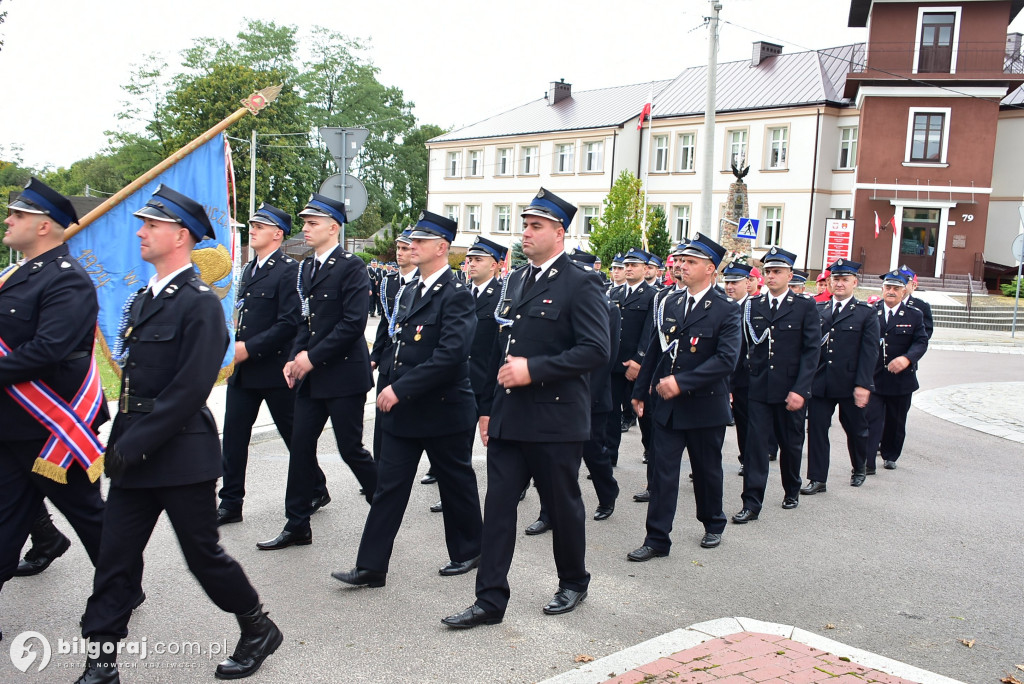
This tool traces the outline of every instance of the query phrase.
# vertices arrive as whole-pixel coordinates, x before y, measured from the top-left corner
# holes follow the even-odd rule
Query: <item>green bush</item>
[[[355,255],[363,260],[364,264],[369,264],[371,260],[376,259],[376,257],[366,252],[356,252]]]
[[[1020,277],[1016,277],[1009,283],[1000,284],[1000,288],[1005,296],[1016,297],[1017,289],[1020,288],[1022,297],[1024,294],[1024,282],[1022,282]]]

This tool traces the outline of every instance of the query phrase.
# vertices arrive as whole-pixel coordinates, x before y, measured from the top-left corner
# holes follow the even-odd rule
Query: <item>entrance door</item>
[[[938,249],[940,210],[904,207],[899,259],[899,265],[905,264],[921,276],[934,276]]]

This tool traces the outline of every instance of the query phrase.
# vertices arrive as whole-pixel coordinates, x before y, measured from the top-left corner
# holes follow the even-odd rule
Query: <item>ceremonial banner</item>
[[[132,214],[144,206],[158,186],[163,184],[195,200],[204,206],[216,233],[216,240],[206,239],[197,245],[192,255],[193,264],[203,281],[208,284],[221,300],[227,329],[233,337],[233,314],[235,295],[233,284],[232,255],[234,240],[230,210],[229,185],[233,186],[231,171],[230,148],[221,132],[168,168],[68,240],[69,252],[88,272],[96,288],[100,309],[98,324],[102,350],[113,366],[110,353],[115,341],[124,305],[130,295],[146,285],[155,272],[154,267],[140,258],[140,240],[135,234],[143,222]],[[222,375],[230,374],[234,346],[232,342],[224,359]]]

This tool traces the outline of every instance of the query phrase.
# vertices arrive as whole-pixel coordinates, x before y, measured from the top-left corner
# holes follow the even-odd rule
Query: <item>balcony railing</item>
[[[953,75],[957,77],[986,76],[999,73],[1008,74],[1024,74],[1024,51],[1007,52],[1006,42],[995,42],[961,42],[954,56],[952,48],[917,48],[906,43],[873,43],[868,50],[865,44],[857,44],[852,52],[850,73],[884,78],[888,76],[904,76],[914,73],[915,60],[918,66],[916,76],[920,78],[939,77]]]

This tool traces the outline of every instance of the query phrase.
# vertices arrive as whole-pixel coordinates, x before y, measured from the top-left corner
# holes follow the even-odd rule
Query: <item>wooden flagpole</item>
[[[119,204],[153,179],[250,112],[254,115],[276,100],[282,89],[282,85],[267,87],[252,94],[242,101],[243,106],[146,172],[130,184],[111,196],[80,219],[78,223],[71,226],[64,232],[64,240],[66,241]]]

